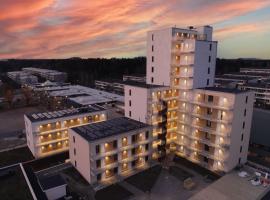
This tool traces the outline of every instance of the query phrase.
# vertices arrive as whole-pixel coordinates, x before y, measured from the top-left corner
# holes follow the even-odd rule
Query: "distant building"
[[[145,83],[146,81],[146,76],[142,74],[133,74],[129,75],[123,75],[123,81],[132,81]]]
[[[33,84],[38,83],[38,78],[36,76],[32,75],[29,73],[28,73],[21,71],[13,71],[11,72],[7,72],[7,76],[11,79],[17,83],[21,85],[29,84]]]
[[[39,68],[23,68],[22,70],[28,73],[39,76],[48,80],[56,82],[65,82],[67,78],[67,74],[65,72],[61,72],[54,70],[45,69]]]
[[[63,110],[51,112],[37,113],[27,114],[24,116],[27,144],[30,150],[35,158],[44,157],[56,154],[61,152],[68,151],[69,146],[68,133],[68,128],[74,127],[106,120],[106,112],[103,107],[97,106],[91,106],[80,108]]]
[[[106,91],[121,95],[124,95],[124,82],[120,80],[96,80],[95,83],[95,88],[99,90]]]
[[[143,170],[149,167],[152,157],[152,127],[147,124],[123,117],[124,118],[117,118],[103,122],[83,126],[76,128],[71,128],[69,131],[69,139],[70,143],[69,152],[71,163],[90,184],[97,183],[110,183],[114,181],[117,181],[119,176],[123,177],[127,177],[134,174],[137,170]]]

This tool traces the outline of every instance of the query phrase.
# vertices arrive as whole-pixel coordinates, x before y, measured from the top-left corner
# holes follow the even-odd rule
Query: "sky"
[[[0,0],[0,59],[15,58],[62,58],[79,57],[86,58],[107,57],[127,57],[146,56],[146,34],[148,30],[175,26],[180,27],[210,25],[214,27],[214,39],[218,41],[218,57],[223,58],[270,58],[270,0]]]

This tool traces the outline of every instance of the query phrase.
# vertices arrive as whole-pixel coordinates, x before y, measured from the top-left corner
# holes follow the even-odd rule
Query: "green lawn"
[[[96,192],[95,199],[98,200],[125,200],[132,196],[133,194],[118,184],[113,184],[115,185],[112,185]]]
[[[0,155],[0,167],[2,167],[14,164],[16,163],[28,161],[34,159],[34,158],[31,153],[27,146],[22,148],[19,148],[17,149],[4,152],[1,152]]]
[[[0,177],[0,199],[7,200],[29,200],[33,199],[26,182],[22,173],[19,166],[15,166],[17,167],[12,168],[11,173],[7,175]]]
[[[159,176],[162,170],[162,168],[160,165],[156,165],[158,166],[155,166],[139,173],[132,176],[126,179],[125,181],[141,190],[145,192],[150,191],[152,191],[151,190]]]

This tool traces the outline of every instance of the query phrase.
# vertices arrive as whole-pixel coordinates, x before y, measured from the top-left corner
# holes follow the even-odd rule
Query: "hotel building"
[[[127,177],[138,171],[145,169],[150,166],[152,151],[152,128],[150,125],[124,117],[116,118],[102,122],[69,129],[69,137],[70,145],[69,152],[71,163],[90,184],[97,183],[110,184],[115,181],[117,181],[119,177]]]
[[[107,117],[106,112],[102,107],[95,105],[86,107],[73,109],[61,110],[52,112],[28,114],[24,116],[25,126],[26,132],[27,144],[34,157],[37,158],[44,157],[56,154],[61,152],[68,151],[69,146],[68,133],[68,128],[75,127],[106,120]]]
[[[140,83],[130,82],[125,85],[125,116],[139,121],[153,125],[153,136],[155,140],[152,145],[157,147],[153,152],[152,157],[162,159],[167,153],[171,151],[213,171],[229,171],[238,164],[245,163],[247,158],[247,151],[249,142],[251,121],[253,109],[252,105],[254,96],[252,92],[246,92],[233,89],[213,88],[214,83],[215,67],[217,48],[217,42],[212,41],[212,27],[208,26],[197,28],[191,27],[187,29],[170,28],[148,32],[147,39],[147,70],[146,84]]]

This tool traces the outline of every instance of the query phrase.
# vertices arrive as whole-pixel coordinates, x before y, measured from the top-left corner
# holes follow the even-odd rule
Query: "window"
[[[245,122],[244,121],[242,127],[244,130],[245,126]]]
[[[151,81],[152,84],[154,82],[154,78],[152,76]]]
[[[135,148],[133,148],[132,151],[132,155],[135,155]]]
[[[132,167],[134,167],[136,165],[136,161],[132,161],[131,165],[132,163]]]
[[[210,64],[211,60],[211,56],[209,56],[208,61]]]
[[[116,153],[113,157],[114,161],[117,161],[118,159],[118,155]]]
[[[100,145],[96,145],[96,154],[99,154],[100,152]]]
[[[206,157],[204,157],[204,162],[208,163],[208,158]]]
[[[207,132],[205,132],[205,139],[210,140],[210,134]]]
[[[154,62],[154,56],[152,56],[152,62]]]
[[[209,79],[207,79],[207,87],[209,84]]]
[[[114,140],[113,143],[113,148],[117,148],[117,140]]]
[[[152,53],[154,50],[154,46],[152,44]]]
[[[129,100],[129,106],[131,106],[131,100]]]
[[[242,146],[240,146],[240,154],[242,151]]]
[[[248,103],[248,96],[246,96],[246,98],[245,102]]]
[[[240,165],[241,161],[241,158],[239,158],[238,162]]]
[[[208,74],[210,74],[210,67],[208,67]]]
[[[149,135],[149,131],[146,131],[145,136],[146,139],[148,139]]]
[[[115,167],[113,170],[114,174],[117,174],[118,172],[118,167]]]
[[[207,145],[204,145],[204,149],[205,151],[209,151],[210,149],[211,148]]]
[[[132,142],[133,144],[136,140],[136,135],[132,135]]]
[[[210,115],[211,115],[213,111],[212,108],[207,108],[207,114]]]
[[[131,111],[129,111],[129,117],[131,117]]]
[[[214,98],[212,95],[208,95],[208,102],[213,102]]]
[[[211,127],[211,121],[207,120],[206,122],[206,126],[209,127]]]
[[[101,179],[101,174],[97,174],[97,181],[100,181]]]
[[[76,149],[74,147],[74,157],[76,154]]]
[[[145,158],[145,161],[149,161],[147,160],[149,159],[147,155]]]
[[[152,34],[152,41],[154,41],[154,34]]]
[[[148,151],[149,147],[149,144],[146,144],[145,146],[145,150]]]
[[[73,136],[73,143],[75,143],[75,136]]]
[[[210,52],[212,49],[212,44],[210,42],[209,47]]]
[[[246,108],[244,111],[244,116],[246,116]]]
[[[244,134],[242,134],[241,137],[241,141],[243,141]]]
[[[100,168],[101,166],[101,160],[96,160],[96,168]]]
[[[129,91],[129,96],[131,96],[131,88]]]
[[[75,164],[74,162],[75,167],[77,167],[77,163],[75,159]]]
[[[151,70],[153,74],[154,71],[154,67],[153,66]]]

